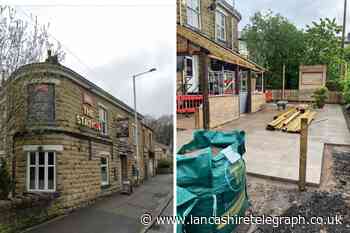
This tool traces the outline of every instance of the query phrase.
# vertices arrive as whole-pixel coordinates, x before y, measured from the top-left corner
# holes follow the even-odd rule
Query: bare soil
[[[247,186],[251,204],[248,214],[253,214],[253,216],[304,216],[307,220],[314,216],[327,217],[342,216],[342,220],[343,224],[337,225],[317,225],[305,224],[297,225],[292,228],[291,225],[281,225],[277,228],[272,225],[262,225],[240,226],[237,232],[243,233],[300,233],[350,233],[350,146],[344,146],[326,145],[324,155],[324,159],[322,179],[320,187],[308,187],[307,192],[299,192],[296,184],[275,181],[249,176]]]

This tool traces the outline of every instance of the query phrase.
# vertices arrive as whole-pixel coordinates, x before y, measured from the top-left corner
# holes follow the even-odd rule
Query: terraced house
[[[60,64],[54,56],[49,56],[46,62],[26,65],[21,67],[10,76],[0,91],[0,130],[0,155],[8,160],[11,173],[15,182],[15,196],[20,196],[26,193],[43,193],[52,195],[56,204],[62,209],[69,210],[80,206],[101,196],[120,191],[124,181],[130,181],[134,184],[138,184],[149,177],[155,174],[153,131],[143,123],[143,116],[138,114],[140,155],[136,155],[134,136],[135,128],[133,110],[128,106],[72,70]]]
[[[263,75],[266,70],[262,67],[249,60],[243,55],[239,53],[238,25],[242,17],[235,7],[234,1],[218,0],[177,0],[177,105],[177,114],[184,114],[194,113],[198,107],[202,113],[202,126],[205,128],[212,128],[233,120],[239,118],[241,114],[258,111],[265,103],[263,80]]]

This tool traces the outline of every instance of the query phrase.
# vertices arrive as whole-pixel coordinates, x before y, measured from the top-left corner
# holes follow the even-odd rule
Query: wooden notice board
[[[300,66],[299,79],[299,90],[312,89],[317,89],[326,85],[327,75],[327,69],[326,65],[319,65],[315,66]]]

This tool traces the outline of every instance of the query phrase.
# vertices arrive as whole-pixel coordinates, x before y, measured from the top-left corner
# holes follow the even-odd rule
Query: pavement
[[[272,121],[277,112],[276,107],[269,104],[265,109],[259,112],[245,115],[239,119],[224,125],[216,130],[228,131],[240,129],[246,131],[246,144],[247,152],[245,156],[248,174],[258,175],[264,177],[275,178],[281,180],[293,181],[294,182],[298,181],[299,163],[299,142],[300,134],[292,134],[276,131],[268,131],[265,129],[268,122]],[[319,185],[321,181],[324,145],[325,143],[334,144],[350,144],[350,136],[342,110],[341,105],[326,105],[323,109],[319,110],[316,118],[309,128],[307,168],[307,184]],[[179,146],[183,145],[191,140],[193,130],[178,130],[177,141]]]
[[[173,233],[174,226],[170,224],[155,224],[146,232],[149,233]],[[173,216],[174,214],[174,208],[173,210],[174,205],[173,201],[171,201],[164,210],[161,214],[160,216]]]
[[[151,213],[157,209],[162,205],[169,202],[167,199],[173,195],[173,175],[159,175],[150,179],[140,186],[135,189],[133,194],[129,196],[119,194],[115,194],[109,197],[99,200],[93,205],[77,210],[62,218],[59,218],[26,231],[28,233],[138,233],[143,231],[144,227],[140,222],[140,217],[145,213]],[[171,205],[165,208],[166,214],[170,213]],[[168,233],[168,231],[161,231],[164,233]]]

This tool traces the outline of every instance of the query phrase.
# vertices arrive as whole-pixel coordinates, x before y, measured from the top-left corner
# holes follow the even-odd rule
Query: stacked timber
[[[275,119],[266,126],[267,130],[281,130],[285,132],[294,133],[299,133],[301,129],[301,119],[303,118],[307,118],[308,120],[308,124],[310,124],[315,117],[316,116],[316,112],[309,109],[309,107],[305,106],[293,107],[289,108],[285,111],[280,113],[273,118]]]
[[[287,110],[283,112],[276,116],[274,120],[267,125],[267,129],[270,130],[282,129],[284,121],[290,117],[295,113],[297,112],[296,108],[288,108]]]

